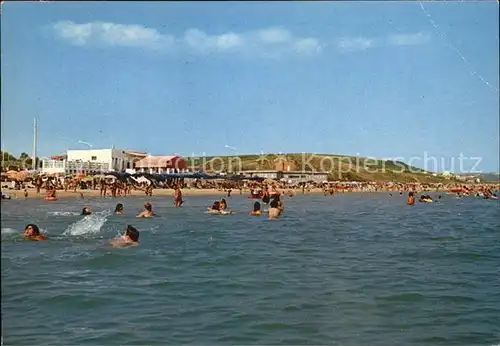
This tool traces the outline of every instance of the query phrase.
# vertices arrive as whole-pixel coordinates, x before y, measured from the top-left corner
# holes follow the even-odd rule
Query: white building
[[[280,180],[285,181],[291,183],[298,183],[302,182],[313,181],[317,183],[321,183],[327,180],[328,174],[324,172],[300,171],[286,171],[286,172],[275,170],[252,170],[248,171],[242,171],[238,173],[243,174],[252,177],[259,177],[269,179]]]
[[[108,172],[122,172],[128,169],[133,169],[136,162],[145,157],[146,153],[130,151],[125,151],[120,149],[113,148],[109,149],[96,149],[74,150],[68,150],[65,159],[60,159],[42,160],[42,172],[49,173],[64,173],[68,174],[81,173]]]

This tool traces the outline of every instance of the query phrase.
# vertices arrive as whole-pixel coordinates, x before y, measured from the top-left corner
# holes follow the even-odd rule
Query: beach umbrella
[[[22,172],[17,172],[17,174],[16,174],[14,179],[19,180],[17,181],[22,181],[26,180],[29,176],[29,173],[25,171],[20,171]]]

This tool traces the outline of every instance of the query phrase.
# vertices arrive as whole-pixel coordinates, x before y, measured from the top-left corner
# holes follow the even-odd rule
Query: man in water
[[[179,186],[180,185],[177,185],[174,192],[174,203],[176,207],[181,207],[183,203],[182,194],[182,192]]]
[[[23,236],[25,239],[33,241],[40,241],[47,240],[48,238],[40,233],[39,227],[34,224],[28,224],[25,228],[25,230]]]
[[[278,219],[281,215],[284,210],[284,206],[280,199],[278,195],[274,195],[274,197],[271,201],[269,205],[268,212],[269,219]]]
[[[123,235],[114,239],[110,241],[110,243],[113,247],[117,248],[129,246],[138,246],[139,244],[139,237],[140,233],[139,232],[136,228],[130,225],[128,225],[126,230]]]

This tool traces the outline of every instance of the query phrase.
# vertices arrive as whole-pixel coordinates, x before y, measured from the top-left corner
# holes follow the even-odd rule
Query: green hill
[[[250,170],[276,170],[276,165],[280,160],[293,163],[295,168],[291,170],[315,171],[328,172],[328,180],[364,181],[386,181],[401,182],[442,183],[450,181],[440,176],[434,176],[430,173],[423,170],[398,161],[388,161],[357,157],[326,154],[290,153],[285,154],[246,155],[230,156],[210,156],[198,158],[185,158],[191,167],[208,171],[222,171],[233,173]]]

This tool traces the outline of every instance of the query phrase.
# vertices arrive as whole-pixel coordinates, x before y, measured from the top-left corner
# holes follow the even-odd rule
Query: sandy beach
[[[77,199],[81,199],[81,195],[83,194],[83,198],[96,198],[100,197],[100,190],[85,190],[69,191],[57,190],[57,198],[66,200]],[[220,197],[227,196],[227,191],[216,189],[205,189],[185,188],[181,190],[184,197],[197,196],[209,196]],[[153,197],[173,197],[174,191],[173,189],[153,189]],[[25,199],[24,194],[24,190],[15,190],[4,188],[3,187],[2,192],[7,192],[12,199]],[[28,194],[27,199],[42,199],[45,197],[46,193],[44,189],[38,194],[36,192],[36,188],[27,188]],[[338,193],[375,193],[379,192],[392,193],[397,193],[398,191],[387,189],[380,189],[379,187],[378,191],[363,191],[354,189],[350,191],[344,191]],[[296,196],[301,195],[324,194],[323,188],[313,188],[303,194],[301,190],[293,190]],[[141,190],[132,190],[131,195],[123,196],[117,196],[117,198],[145,197],[145,192]],[[447,193],[446,189],[439,190],[433,189],[429,189],[425,191],[436,192],[440,192]],[[240,190],[232,190],[231,196],[240,196]],[[249,193],[249,189],[243,189],[241,196],[246,197]],[[282,190],[281,193],[286,196],[286,190]],[[107,197],[111,197],[111,194],[108,189]]]
[[[84,198],[93,198],[100,197],[100,190],[77,190],[77,192],[69,191],[57,190],[57,199],[81,199],[81,195],[82,193]],[[185,188],[182,191],[184,197],[195,196],[227,196],[227,191],[224,191],[216,189],[192,189]],[[153,197],[173,197],[174,189],[155,189],[153,192]],[[24,199],[24,190],[12,190],[4,188],[3,187],[2,192],[7,192],[12,199]],[[38,195],[35,188],[28,188],[28,199],[43,199],[46,194],[44,189]],[[125,196],[118,196],[115,198],[145,197],[145,192],[141,190],[132,190],[131,195]],[[319,188],[315,188],[304,194],[322,194],[323,190]],[[233,190],[231,194],[233,196],[239,196],[240,194],[239,190]],[[241,195],[246,197],[250,190],[244,189]],[[303,193],[299,190],[295,190],[296,196]],[[107,196],[111,196],[108,190]]]

